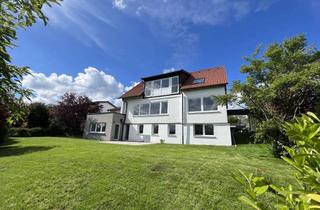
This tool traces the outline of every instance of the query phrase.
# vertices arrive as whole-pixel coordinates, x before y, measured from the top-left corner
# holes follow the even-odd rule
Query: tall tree
[[[17,39],[16,32],[17,28],[25,28],[33,25],[36,21],[40,19],[46,24],[48,19],[43,12],[43,8],[46,4],[49,8],[53,4],[59,3],[61,0],[2,0],[0,3],[0,106],[8,109],[11,117],[18,119],[22,116],[21,112],[25,110],[19,106],[22,99],[30,97],[31,91],[22,87],[21,82],[23,75],[30,74],[30,72],[27,67],[18,67],[11,64],[11,57],[8,52],[8,49],[15,47],[13,42]]]
[[[29,113],[27,117],[29,127],[47,127],[49,123],[49,113],[48,109],[46,105],[42,103],[34,103],[29,106]]]
[[[61,123],[65,126],[66,131],[68,135],[76,135],[74,136],[82,135],[83,127],[86,117],[88,113],[95,113],[100,111],[100,107],[96,104],[91,101],[88,97],[84,96],[79,96],[74,93],[65,93],[61,100],[58,104],[54,109],[54,117]]]
[[[285,40],[280,44],[276,43],[269,46],[261,56],[260,46],[251,57],[245,57],[246,64],[241,67],[241,72],[247,75],[245,82],[235,81],[229,94],[220,98],[220,102],[232,101],[240,104],[244,104],[251,110],[251,114],[258,120],[257,133],[257,140],[268,141],[273,141],[280,147],[289,143],[283,132],[280,128],[283,123],[291,120],[296,116],[310,111],[320,115],[320,52],[313,46],[308,44],[304,34]]]

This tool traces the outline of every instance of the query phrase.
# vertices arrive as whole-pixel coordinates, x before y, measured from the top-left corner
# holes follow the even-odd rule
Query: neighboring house
[[[120,137],[121,132],[120,127],[123,123],[126,116],[120,113],[120,108],[116,106],[108,101],[96,101],[93,103],[97,103],[101,108],[100,112],[98,113],[92,114],[88,114],[84,129],[84,134],[82,135],[86,138],[90,138],[104,140],[120,140],[121,135]]]
[[[143,78],[139,84],[121,96],[123,103],[121,111],[123,117],[123,122],[119,125],[120,135],[119,139],[131,141],[159,142],[163,139],[165,143],[186,144],[225,145],[231,145],[230,125],[228,123],[226,106],[218,105],[216,101],[215,96],[226,94],[226,87],[227,81],[225,69],[222,67],[216,67],[190,73],[184,70],[177,71]]]

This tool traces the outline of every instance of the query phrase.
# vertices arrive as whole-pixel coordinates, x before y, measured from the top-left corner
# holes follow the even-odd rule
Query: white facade
[[[122,113],[126,115],[125,126],[129,126],[129,134],[127,134],[127,129],[125,129],[123,134],[124,140],[152,142],[159,143],[163,139],[165,143],[184,144],[219,145],[231,145],[230,125],[228,123],[226,106],[218,106],[213,110],[206,111],[205,101],[213,97],[212,96],[225,95],[225,86],[215,86],[211,87],[194,89],[184,91],[171,95],[152,97],[145,97],[125,98]],[[146,104],[152,104],[159,102],[167,102],[167,113],[161,113],[161,104],[159,114],[145,114],[146,107],[149,107],[149,112],[151,112],[151,105],[147,106]],[[201,110],[197,111],[189,111],[189,99],[199,102],[201,101]],[[140,113],[143,108],[142,113],[144,115],[135,115],[135,109],[137,109],[137,105],[140,105]],[[175,129],[174,135],[169,133],[169,127],[174,125]],[[154,132],[155,125],[158,129],[156,135]],[[140,104],[144,104],[142,109]],[[196,110],[199,106],[194,106]],[[143,127],[143,131],[141,133],[141,127]],[[156,105],[152,107],[157,107]]]

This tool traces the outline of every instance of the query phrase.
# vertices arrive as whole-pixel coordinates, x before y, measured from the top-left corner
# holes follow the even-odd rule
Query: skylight
[[[193,84],[200,84],[204,83],[205,79],[203,78],[198,78],[200,79],[195,79],[193,82]]]

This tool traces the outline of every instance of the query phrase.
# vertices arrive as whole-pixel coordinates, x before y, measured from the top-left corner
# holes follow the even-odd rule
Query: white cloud
[[[140,83],[141,82],[137,82],[133,81],[130,83],[130,86],[126,86],[124,90],[127,91],[128,91]]]
[[[101,31],[102,25],[104,29],[105,28],[111,28],[116,29],[117,27],[114,23],[111,17],[106,10],[108,5],[104,4],[100,1],[73,0],[66,0],[61,2],[61,6],[54,6],[53,8],[45,7],[44,9],[45,13],[49,18],[49,24],[55,26],[59,27],[63,29],[75,37],[80,41],[89,47],[93,44],[101,49],[105,52],[111,54],[111,50],[108,48],[108,44],[105,39],[105,35]]]
[[[93,67],[87,67],[84,71],[80,73],[74,78],[72,76],[64,74],[58,75],[55,73],[53,73],[48,76],[42,73],[32,72],[32,75],[28,75],[24,77],[22,81],[22,85],[27,88],[34,90],[34,96],[32,97],[32,101],[42,102],[50,104],[55,104],[65,92],[74,92],[80,95],[84,95],[88,96],[91,100],[108,100],[119,105],[122,100],[116,99],[121,96],[129,87],[124,87],[124,85],[118,81],[111,75],[97,69]]]
[[[125,4],[124,0],[113,0],[113,6],[119,9],[125,9],[127,5]]]
[[[258,12],[268,9],[276,0],[186,0],[124,0],[120,0],[126,7],[116,7],[122,12],[139,18],[147,24],[156,36],[160,34],[168,39],[169,44],[173,50],[171,57],[167,65],[173,65],[179,68],[187,66],[193,62],[197,58],[199,49],[199,38],[198,33],[191,30],[192,25],[205,25],[214,26],[227,24],[233,21],[240,21],[251,13]],[[119,1],[113,0],[114,3]]]
[[[166,69],[163,70],[163,73],[167,73],[176,71],[177,69],[173,67]]]

